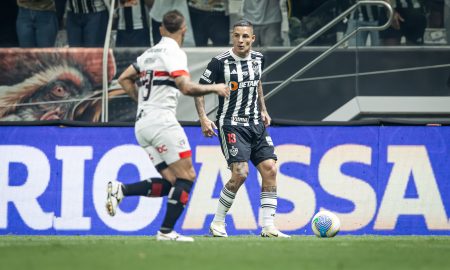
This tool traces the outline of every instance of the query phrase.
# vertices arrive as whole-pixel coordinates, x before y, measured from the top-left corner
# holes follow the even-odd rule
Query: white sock
[[[222,192],[221,190],[219,201],[215,215],[213,221],[225,222],[225,217],[227,213],[232,205],[235,198],[236,193],[234,193],[230,191],[225,187],[223,187]]]
[[[260,198],[261,198],[262,227],[270,226],[274,226],[274,221],[277,205],[277,196],[276,192],[261,192]]]

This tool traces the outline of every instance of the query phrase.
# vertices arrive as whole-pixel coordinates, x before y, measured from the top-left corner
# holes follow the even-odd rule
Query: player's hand
[[[215,84],[214,87],[215,85],[216,94],[223,97],[228,97],[230,94],[230,89],[228,85],[221,83],[219,84]]]
[[[217,136],[217,133],[214,131],[218,129],[217,128],[213,121],[207,118],[205,118],[200,120],[202,131],[203,135],[206,137],[210,137]]]
[[[263,122],[265,126],[266,127],[270,126],[271,122],[271,118],[267,112],[268,111],[261,111],[261,117]]]

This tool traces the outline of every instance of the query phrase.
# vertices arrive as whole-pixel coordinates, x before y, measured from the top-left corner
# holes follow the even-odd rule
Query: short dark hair
[[[166,28],[168,32],[173,33],[174,33],[181,29],[182,25],[184,21],[184,16],[177,10],[171,10],[165,14],[163,18],[162,25]]]
[[[250,22],[246,20],[241,20],[237,21],[233,26],[233,30],[236,27],[249,27],[253,28],[253,24]]]

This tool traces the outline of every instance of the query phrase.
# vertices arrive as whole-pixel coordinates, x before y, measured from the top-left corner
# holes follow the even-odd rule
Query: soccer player
[[[212,59],[200,79],[200,84],[228,83],[231,89],[230,97],[219,97],[219,106],[217,114],[217,125],[222,151],[232,172],[231,178],[222,189],[216,213],[210,228],[210,232],[213,236],[222,237],[228,237],[225,227],[225,216],[232,205],[237,192],[248,176],[248,159],[254,164],[262,177],[261,202],[263,227],[261,233],[262,237],[290,237],[274,227],[274,219],[277,206],[277,185],[276,180],[277,168],[275,163],[277,159],[272,141],[266,129],[270,125],[271,119],[267,112],[264,100],[262,86],[260,79],[264,64],[264,56],[260,53],[252,50],[252,44],[255,40],[252,23],[244,20],[234,23],[232,37],[233,47]],[[195,101],[201,124],[203,134],[208,137],[215,135],[216,124],[208,118],[205,111],[204,97],[196,97]]]
[[[180,92],[186,95],[196,96],[211,93],[224,97],[229,95],[229,88],[225,84],[209,85],[201,85],[190,81],[187,65],[187,55],[180,49],[186,30],[186,25],[183,15],[175,10],[165,14],[160,29],[162,37],[161,41],[138,57],[136,62],[128,67],[119,77],[119,82],[128,95],[138,102],[137,119],[135,126],[135,134],[138,142],[146,151],[162,178],[151,178],[131,184],[125,184],[115,181],[108,182],[106,209],[110,215],[114,217],[118,205],[125,196],[142,196],[155,197],[168,196],[166,215],[156,237],[157,240],[170,240],[192,242],[194,238],[180,235],[173,230],[175,223],[183,211],[188,200],[190,191],[196,175],[192,165],[190,144],[184,131],[176,119],[175,112]],[[137,91],[136,80],[139,86]]]

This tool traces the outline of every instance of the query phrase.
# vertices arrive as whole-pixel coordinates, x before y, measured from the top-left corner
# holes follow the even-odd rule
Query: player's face
[[[252,44],[253,43],[255,39],[255,35],[253,33],[253,28],[248,26],[238,26],[234,28],[232,36],[233,44],[233,52],[237,55],[241,57],[245,57],[249,54]]]

